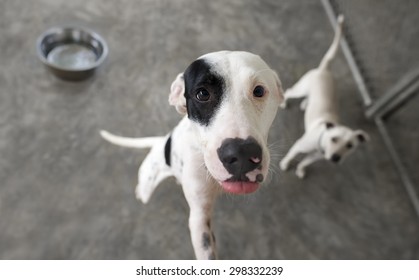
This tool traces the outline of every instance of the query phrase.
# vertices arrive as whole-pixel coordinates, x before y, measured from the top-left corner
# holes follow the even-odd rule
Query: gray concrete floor
[[[190,259],[194,258],[187,226],[188,208],[180,188],[172,179],[165,181],[146,206],[134,198],[137,168],[147,152],[120,148],[104,142],[98,135],[99,128],[128,136],[142,136],[165,135],[181,119],[167,101],[169,87],[173,79],[193,60],[204,53],[225,49],[250,51],[261,55],[280,75],[285,87],[292,85],[304,72],[317,65],[331,42],[333,32],[319,1],[268,0],[264,1],[237,0],[231,1],[146,1],[124,0],[118,1],[0,0],[0,259]],[[362,103],[343,56],[339,54],[333,65],[344,123],[352,127],[367,130],[373,141],[360,149],[339,167],[327,162],[319,162],[310,167],[308,179],[301,181],[292,173],[280,173],[276,164],[302,132],[302,115],[294,102],[289,110],[279,112],[271,132],[273,162],[271,180],[256,194],[243,197],[222,196],[216,205],[214,224],[220,258],[225,259],[419,259],[419,224],[375,126],[364,118]],[[109,58],[94,78],[80,83],[72,83],[59,80],[46,71],[36,57],[35,44],[37,36],[49,27],[64,24],[77,24],[97,30],[107,41],[110,49]],[[395,133],[404,137],[402,146],[407,152],[414,151],[413,164],[417,169],[417,110],[411,107],[392,122]],[[408,30],[417,30],[417,24],[406,24]],[[358,3],[364,13],[368,13],[368,6]],[[402,56],[407,47],[402,45],[397,53]]]

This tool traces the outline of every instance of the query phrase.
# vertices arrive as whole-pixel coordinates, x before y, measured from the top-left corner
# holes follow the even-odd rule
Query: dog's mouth
[[[256,182],[240,181],[224,181],[220,183],[224,191],[228,193],[237,194],[248,194],[257,191],[260,186],[260,184]]]
[[[251,172],[246,175],[238,176],[234,176],[224,181],[220,182],[220,184],[225,192],[233,194],[249,194],[254,192],[258,190],[264,178],[263,174],[262,174],[255,170],[255,172]]]

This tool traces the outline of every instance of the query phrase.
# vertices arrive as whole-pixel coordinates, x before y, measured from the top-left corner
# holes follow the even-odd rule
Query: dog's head
[[[204,55],[193,62],[183,73],[179,74],[172,84],[169,102],[182,114],[187,114],[189,119],[194,123],[197,134],[196,142],[202,150],[206,167],[214,179],[219,182],[225,191],[232,193],[248,193],[256,191],[267,175],[270,161],[270,157],[267,145],[267,140],[269,129],[275,117],[279,105],[282,100],[282,90],[280,81],[277,75],[259,56],[245,52],[235,52],[223,51]]]
[[[340,163],[350,154],[357,148],[359,144],[366,142],[369,140],[368,134],[361,130],[353,130],[347,127],[340,125],[336,125],[329,123],[325,123],[325,130],[319,141],[321,142],[319,144],[325,158],[335,163]]]

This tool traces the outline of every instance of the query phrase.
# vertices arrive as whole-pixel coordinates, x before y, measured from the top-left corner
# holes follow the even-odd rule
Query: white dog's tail
[[[335,30],[335,35],[332,43],[327,52],[323,58],[320,64],[319,68],[323,69],[328,68],[329,65],[335,56],[337,52],[339,47],[339,43],[342,35],[342,29],[344,20],[344,16],[343,15],[339,15],[337,21],[337,26]]]
[[[164,139],[164,137],[153,137],[137,138],[133,138],[123,137],[115,135],[101,129],[100,133],[103,138],[113,144],[125,147],[136,148],[140,149],[147,148],[151,148],[154,144],[160,140]]]

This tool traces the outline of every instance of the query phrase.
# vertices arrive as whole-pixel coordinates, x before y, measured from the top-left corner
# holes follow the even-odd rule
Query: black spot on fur
[[[164,149],[165,161],[168,166],[171,166],[171,137],[170,135],[166,142]]]
[[[211,244],[210,236],[206,231],[204,234],[203,232],[202,240],[202,244],[205,250],[209,249],[209,248]]]
[[[225,81],[219,74],[215,73],[210,64],[203,59],[199,59],[192,63],[184,72],[185,86],[185,94],[188,117],[192,120],[196,121],[205,126],[209,125],[213,116],[221,103],[225,87]],[[196,95],[204,90],[204,92],[210,95],[207,101],[199,101]]]

